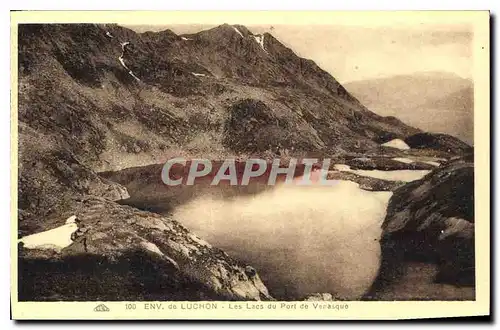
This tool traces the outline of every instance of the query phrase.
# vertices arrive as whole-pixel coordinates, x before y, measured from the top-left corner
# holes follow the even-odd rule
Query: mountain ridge
[[[131,168],[140,183],[155,182],[162,185],[160,175],[147,176],[139,166],[158,168],[168,159],[175,157],[220,159],[235,158],[241,161],[253,157],[268,159],[296,157],[334,158],[336,162],[371,169],[414,169],[423,164],[406,164],[387,158],[408,156],[449,159],[454,153],[443,149],[454,142],[442,139],[435,141],[433,151],[422,138],[415,142],[423,149],[405,150],[382,147],[383,143],[394,139],[405,140],[422,132],[394,117],[384,117],[370,111],[353,96],[332,76],[310,60],[300,57],[269,34],[255,35],[240,26],[225,25],[190,35],[177,35],[171,31],[138,33],[114,24],[20,24],[18,30],[18,144],[18,237],[55,229],[65,219],[73,219],[78,229],[67,238],[71,244],[58,251],[24,248],[19,242],[22,298],[46,300],[105,300],[122,298],[140,300],[172,299],[189,300],[273,300],[254,268],[230,257],[223,251],[198,238],[172,216],[143,211],[124,202],[130,196],[126,186],[114,181],[105,172]],[[109,274],[103,285],[95,279],[95,274]],[[387,190],[400,185],[377,182]]]
[[[191,35],[193,40],[185,40],[171,31],[138,33],[115,24],[26,24],[19,26],[19,106],[20,182],[19,199],[22,218],[36,219],[38,215],[53,212],[62,197],[77,194],[116,194],[117,198],[122,195],[120,188],[103,181],[96,172],[164,162],[167,158],[178,154],[195,155],[219,159],[229,156],[277,154],[287,150],[302,156],[312,153],[316,155],[369,150],[392,138],[404,138],[420,131],[392,118],[384,118],[369,111],[353,97],[330,75],[310,60],[301,58],[269,34],[264,35],[263,46],[249,34],[245,39],[231,26],[225,25]],[[265,136],[262,143],[243,148],[227,142],[233,140],[236,133],[244,141],[260,140],[259,136]],[[242,102],[256,110],[239,114],[236,110]],[[31,233],[40,224],[21,225],[21,229]],[[220,44],[219,40],[230,43],[232,47]],[[271,117],[274,123],[265,123]]]

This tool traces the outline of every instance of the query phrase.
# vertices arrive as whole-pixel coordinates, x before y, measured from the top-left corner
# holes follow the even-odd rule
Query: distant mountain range
[[[474,106],[473,87],[472,81],[447,72],[423,72],[406,75],[399,75],[390,77],[351,82],[344,84],[345,88],[371,110],[383,116],[394,116],[409,124],[425,131],[451,134],[470,144],[473,144],[473,110]]]

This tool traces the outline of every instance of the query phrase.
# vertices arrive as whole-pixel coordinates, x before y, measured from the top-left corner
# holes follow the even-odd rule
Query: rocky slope
[[[255,35],[243,26],[224,25],[194,34],[179,36],[170,31],[138,33],[116,25],[75,24],[19,25],[18,81],[19,155],[18,207],[20,237],[59,227],[68,216],[76,215],[79,226],[71,245],[55,252],[51,248],[39,250],[21,249],[20,275],[24,284],[20,295],[26,299],[60,300],[107,299],[115,296],[129,299],[271,299],[255,271],[196,239],[173,219],[162,217],[115,203],[130,196],[125,187],[102,176],[101,172],[151,164],[160,164],[172,156],[199,157],[218,159],[229,156],[245,157],[306,156],[336,156],[353,162],[353,166],[365,168],[375,165],[354,160],[362,155],[387,155],[450,156],[447,150],[388,150],[379,145],[395,138],[404,139],[421,132],[392,117],[382,117],[368,110],[330,75],[310,60],[301,58],[269,34]],[[366,186],[391,190],[399,185],[365,182]],[[384,168],[400,168],[402,164],[383,158]],[[94,273],[104,274],[101,280],[109,284],[102,287],[92,277]],[[416,163],[408,166],[424,168],[425,164]],[[144,269],[140,269],[141,260],[148,260]],[[77,265],[86,265],[79,272]]]
[[[225,253],[187,231],[184,227],[172,219],[120,205],[103,198],[90,197],[75,202],[66,212],[77,214],[78,229],[72,235],[73,243],[60,251],[54,252],[50,249],[20,249],[20,300],[141,300],[251,300],[272,299],[254,268],[248,265],[240,265]]]
[[[409,262],[423,262],[437,265],[437,271],[432,281],[457,285],[466,285],[473,286],[475,277],[474,238],[474,170],[472,156],[455,160],[430,173],[422,179],[405,185],[395,190],[388,207],[388,212],[383,225],[383,234],[381,242],[383,259],[378,281],[375,284],[374,292],[379,291],[405,274],[404,265]]]

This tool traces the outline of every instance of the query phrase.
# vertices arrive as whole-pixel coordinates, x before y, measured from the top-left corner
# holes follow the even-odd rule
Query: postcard
[[[72,319],[189,319],[310,320],[411,319],[490,315],[490,80],[489,11],[212,12],[112,11],[11,11],[11,138],[12,142],[11,297],[13,320]]]

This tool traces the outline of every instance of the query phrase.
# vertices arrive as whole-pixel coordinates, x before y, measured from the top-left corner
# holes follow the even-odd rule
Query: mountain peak
[[[234,31],[243,37],[246,37],[254,34],[246,27],[242,25],[236,24],[238,25],[234,25],[230,26],[234,29]]]
[[[227,23],[223,24],[210,29],[198,32],[197,34],[204,35],[210,35],[212,36],[217,35],[221,35],[227,37],[232,36],[236,37],[236,36],[244,38],[254,35],[248,28],[244,26],[239,24],[231,25]]]

